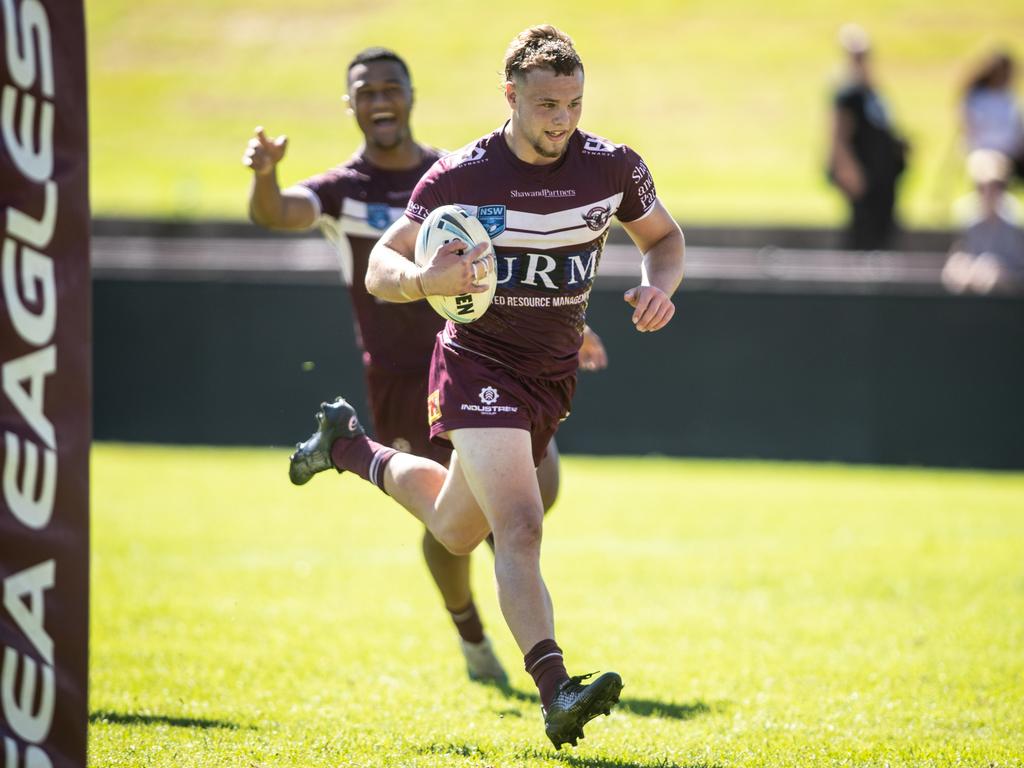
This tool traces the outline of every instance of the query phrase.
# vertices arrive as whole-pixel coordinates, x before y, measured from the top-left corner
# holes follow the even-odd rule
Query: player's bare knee
[[[528,552],[539,551],[542,537],[542,530],[543,514],[541,510],[532,508],[523,510],[520,514],[512,515],[494,530],[496,548],[513,552]]]

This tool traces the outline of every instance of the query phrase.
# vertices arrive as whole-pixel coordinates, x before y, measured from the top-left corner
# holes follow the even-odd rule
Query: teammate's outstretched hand
[[[600,337],[590,327],[584,325],[583,340],[579,352],[579,369],[587,371],[605,370],[608,364],[608,358],[606,350]]]
[[[279,136],[272,140],[266,136],[263,127],[256,127],[255,132],[255,137],[249,140],[246,151],[242,159],[242,163],[253,170],[258,175],[266,175],[271,173],[284,156],[288,140],[286,135]]]
[[[456,296],[467,293],[482,293],[488,290],[488,285],[479,283],[495,266],[489,243],[481,243],[466,251],[466,243],[454,240],[439,247],[429,261],[424,265],[420,274],[420,285],[426,295]]]
[[[659,288],[649,285],[642,285],[630,289],[624,293],[624,300],[634,308],[632,321],[639,332],[651,332],[659,330],[667,324],[675,313],[675,307],[669,296]]]

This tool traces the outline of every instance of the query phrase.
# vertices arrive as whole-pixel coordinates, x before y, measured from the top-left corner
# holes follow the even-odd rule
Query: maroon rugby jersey
[[[443,327],[443,320],[423,301],[400,304],[381,301],[367,293],[364,280],[370,252],[381,235],[402,213],[418,180],[443,153],[435,149],[424,147],[422,162],[413,169],[396,171],[383,169],[373,165],[360,152],[343,164],[298,184],[310,191],[321,209],[320,228],[335,247],[340,262],[343,278],[349,288],[356,321],[357,341],[364,350],[364,363],[395,371],[427,370],[437,332]]]
[[[500,129],[437,161],[417,185],[405,213],[411,219],[421,223],[433,208],[453,203],[476,215],[491,236],[497,258],[498,285],[493,304],[482,318],[470,324],[447,323],[444,342],[458,348],[468,349],[528,376],[557,379],[575,374],[585,312],[612,216],[626,223],[648,215],[657,197],[650,172],[640,157],[629,148],[577,129],[570,138],[565,154],[552,165],[531,165],[514,156]]]

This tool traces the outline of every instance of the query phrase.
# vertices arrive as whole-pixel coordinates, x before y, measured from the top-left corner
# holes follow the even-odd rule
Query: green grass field
[[[1024,58],[1024,4],[1011,0],[966,5],[960,0],[840,0],[836,2],[731,0],[610,4],[574,0],[469,6],[449,0],[358,3],[351,0],[298,0],[285,4],[268,0],[106,0],[87,4],[93,203],[95,214],[244,218],[248,177],[239,160],[255,124],[292,137],[281,180],[295,181],[348,158],[360,140],[339,99],[344,87],[344,66],[355,51],[371,44],[386,44],[404,53],[412,67],[418,98],[414,119],[419,139],[454,149],[497,126],[507,113],[499,86],[504,46],[523,27],[548,20],[573,34],[589,73],[583,127],[635,147],[653,168],[661,197],[683,223],[835,224],[843,218],[843,206],[823,178],[828,93],[839,62],[835,31],[842,22],[859,19],[876,37],[878,76],[896,117],[915,146],[901,208],[912,225],[947,225],[950,204],[964,184],[953,143],[957,84],[975,55],[1000,41]]]
[[[614,667],[627,681],[621,708],[590,725],[580,748],[555,753],[543,737],[535,692],[496,608],[486,551],[475,557],[477,596],[498,649],[512,672],[511,692],[467,682],[453,634],[419,556],[417,524],[369,486],[352,477],[321,477],[300,490],[287,484],[285,451],[140,447],[100,444],[93,451],[92,609],[90,766],[317,768],[348,766],[577,766],[581,768],[708,768],[712,766],[1024,766],[1024,475],[802,465],[566,457],[562,496],[547,524],[543,565],[556,605],[560,640],[574,673]]]

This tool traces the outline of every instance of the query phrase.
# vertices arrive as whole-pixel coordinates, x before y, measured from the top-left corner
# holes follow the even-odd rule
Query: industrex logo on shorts
[[[500,395],[497,389],[491,386],[483,387],[478,395],[481,405],[463,403],[460,410],[479,413],[486,415],[493,415],[501,413],[515,413],[519,411],[518,406],[497,405]]]

